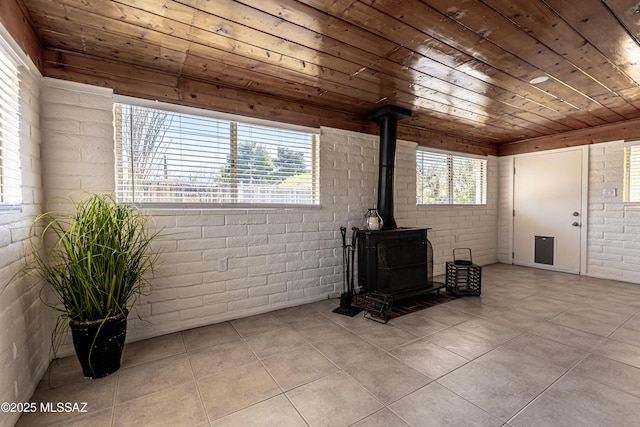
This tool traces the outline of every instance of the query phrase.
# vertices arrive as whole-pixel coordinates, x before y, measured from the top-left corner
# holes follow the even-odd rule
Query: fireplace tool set
[[[340,296],[340,306],[332,311],[336,313],[345,315],[352,317],[362,311],[362,308],[351,305],[353,302],[357,302],[357,296],[355,292],[355,276],[354,278],[356,245],[359,229],[356,227],[352,227],[352,235],[350,244],[347,244],[347,231],[346,227],[340,227],[342,240],[343,258],[343,290]]]

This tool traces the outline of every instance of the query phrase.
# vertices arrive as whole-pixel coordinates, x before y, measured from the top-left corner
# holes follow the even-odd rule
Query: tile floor
[[[623,426],[640,424],[640,286],[631,284],[499,264],[483,267],[482,297],[464,297],[394,320],[387,326],[359,317],[351,318],[331,313],[338,303],[335,299],[127,344],[120,372],[99,380],[83,380],[75,357],[56,361],[31,400],[37,402],[88,402],[87,414],[33,414],[21,417],[18,426],[279,426],[511,426]]]

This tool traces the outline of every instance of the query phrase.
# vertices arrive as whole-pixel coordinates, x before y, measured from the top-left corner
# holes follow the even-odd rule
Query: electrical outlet
[[[615,188],[604,188],[603,191],[603,195],[602,193],[603,198],[613,198],[617,196],[617,189]]]
[[[228,270],[228,258],[226,257],[222,257],[218,259],[218,271],[220,272],[224,272]]]

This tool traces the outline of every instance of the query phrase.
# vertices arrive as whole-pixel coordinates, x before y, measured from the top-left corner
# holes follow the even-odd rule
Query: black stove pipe
[[[386,106],[370,113],[366,116],[368,120],[374,120],[378,122],[380,130],[379,178],[378,183],[378,193],[377,206],[378,212],[383,221],[383,229],[395,229],[397,226],[394,216],[394,173],[397,133],[397,121],[412,116],[412,111],[407,109],[395,106]]]

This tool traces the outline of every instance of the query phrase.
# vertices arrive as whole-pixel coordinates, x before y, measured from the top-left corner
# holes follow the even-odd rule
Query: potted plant
[[[148,278],[157,260],[157,254],[151,247],[151,243],[160,231],[149,231],[147,217],[134,207],[116,202],[111,196],[92,194],[85,201],[73,203],[74,213],[65,215],[47,212],[37,216],[31,228],[33,253],[26,270],[43,281],[52,291],[58,302],[50,306],[61,312],[54,332],[53,347],[55,351],[68,324],[72,332],[73,343],[85,377],[98,378],[111,374],[119,369],[126,333],[126,324],[129,311],[139,296],[145,292],[149,285]]]

